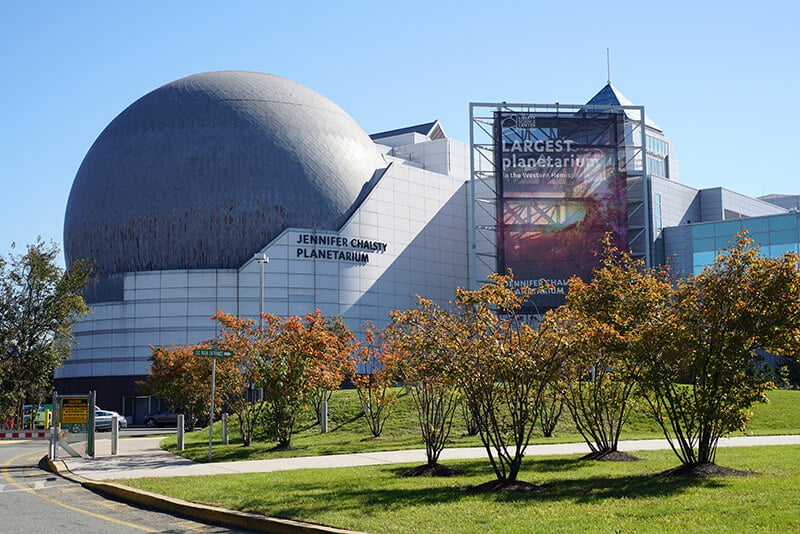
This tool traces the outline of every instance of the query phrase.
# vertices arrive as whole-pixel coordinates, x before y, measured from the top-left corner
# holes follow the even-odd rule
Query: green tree
[[[562,368],[560,353],[562,345],[557,332],[545,322],[537,329],[523,322],[518,313],[522,305],[535,291],[528,287],[512,289],[513,276],[492,274],[489,283],[474,291],[457,289],[456,295],[457,313],[445,315],[444,326],[437,331],[450,333],[442,339],[454,347],[454,370],[465,399],[479,426],[479,434],[497,478],[496,487],[500,488],[516,482],[526,448],[535,429],[540,401],[547,384],[553,381]],[[536,291],[547,290],[551,287],[543,284]]]
[[[390,416],[398,398],[396,390],[390,387],[394,385],[393,368],[394,351],[389,348],[386,342],[384,333],[378,330],[370,323],[365,323],[364,328],[364,340],[358,343],[352,355],[352,364],[350,379],[356,390],[359,397],[368,427],[373,437],[380,437],[386,422]]]
[[[419,309],[392,312],[392,325],[386,330],[395,350],[394,366],[395,376],[410,393],[416,409],[422,437],[426,450],[428,472],[437,468],[440,455],[450,435],[454,415],[460,403],[460,392],[454,366],[455,345],[447,342],[447,331],[440,331],[447,323],[447,312],[438,308],[430,301],[419,298]]]
[[[216,341],[217,347],[234,352],[231,360],[236,372],[225,375],[222,383],[225,403],[232,407],[237,417],[244,448],[251,446],[257,425],[266,406],[255,387],[263,381],[262,368],[263,355],[269,351],[267,345],[273,335],[274,323],[265,327],[257,326],[255,320],[237,317],[218,310],[212,318],[223,327]]]
[[[290,449],[294,425],[300,410],[313,403],[320,389],[338,389],[345,378],[342,372],[350,362],[353,336],[345,327],[340,317],[331,318],[316,310],[303,317],[292,316],[285,319],[269,314],[263,316],[265,326],[268,330],[266,350],[261,356],[261,385],[264,390],[264,400],[267,404],[268,423],[277,443],[277,450]]]
[[[555,380],[550,384],[544,390],[537,409],[537,418],[544,437],[552,437],[562,414],[565,402],[564,387],[564,381],[560,380]]]
[[[732,432],[744,430],[751,414],[750,409],[753,404],[765,399],[765,392],[773,386],[755,370],[760,361],[759,349],[785,355],[797,355],[800,345],[800,260],[796,254],[788,253],[777,259],[763,257],[747,234],[741,234],[731,248],[716,257],[713,264],[694,277],[679,283],[672,303],[644,339],[651,347],[641,353],[649,355],[642,377],[649,404],[678,458],[687,467],[715,462],[718,439]]]
[[[166,347],[162,346],[150,346],[152,352],[148,374],[145,380],[137,383],[142,392],[153,395],[168,402],[172,410],[184,413],[187,420],[187,426],[193,430],[196,421],[205,419],[209,409],[211,389],[211,358],[193,356],[194,349],[208,349],[211,345],[207,342],[202,344]],[[215,388],[215,408],[221,407],[225,388]],[[218,376],[224,374],[225,363],[219,358],[217,369]]]
[[[640,399],[638,384],[641,362],[639,351],[642,347],[641,338],[667,303],[672,293],[672,287],[668,269],[661,268],[648,269],[642,260],[632,259],[630,255],[617,249],[607,236],[603,241],[604,248],[599,265],[593,272],[592,281],[586,282],[576,277],[571,278],[565,305],[550,316],[548,320],[560,323],[552,326],[561,330],[564,342],[566,385],[563,390],[566,404],[578,430],[592,451],[590,458],[601,457],[616,451],[623,426],[636,402]]]
[[[89,310],[81,294],[90,279],[91,270],[85,261],[76,261],[66,272],[55,263],[60,249],[54,244],[46,244],[40,239],[34,244],[28,246],[25,254],[17,255],[9,254],[7,258],[0,258],[0,409],[1,413],[13,408],[21,422],[24,401],[39,402],[52,390],[53,370],[70,357],[73,337],[72,325]]]
[[[339,388],[345,377],[353,375],[353,362],[350,356],[357,345],[354,334],[346,325],[339,315],[329,320],[328,329],[337,338],[333,343],[335,356],[322,363],[329,368],[322,375],[336,377],[333,381],[322,380],[310,396],[313,404],[318,425],[322,426],[322,419],[323,415],[322,402],[328,403],[332,397],[333,391]]]

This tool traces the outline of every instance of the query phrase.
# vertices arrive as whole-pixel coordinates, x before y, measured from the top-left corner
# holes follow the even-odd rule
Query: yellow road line
[[[47,501],[62,507],[68,509],[96,518],[125,526],[145,532],[156,533],[157,531],[145,528],[135,524],[119,520],[114,518],[91,512],[73,506],[30,489],[18,483],[10,475],[6,468],[10,466],[15,461],[31,453],[27,452],[10,459],[6,461],[3,465],[2,473],[4,478],[13,485],[23,490]]]

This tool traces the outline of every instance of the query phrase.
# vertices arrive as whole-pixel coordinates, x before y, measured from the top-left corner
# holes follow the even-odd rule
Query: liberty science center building
[[[318,308],[327,315],[340,315],[356,333],[366,320],[385,326],[391,310],[414,307],[417,294],[446,304],[457,286],[476,288],[492,272],[513,269],[516,284],[535,285],[546,279],[554,288],[531,302],[525,312],[534,315],[563,302],[568,278],[590,275],[598,239],[606,232],[652,266],[671,256],[679,273],[696,273],[743,228],[748,229],[767,255],[798,249],[798,196],[780,195],[752,198],[721,188],[699,190],[680,183],[673,141],[636,105],[627,100],[610,82],[584,105],[477,103],[469,104],[470,143],[449,138],[438,121],[368,135],[346,112],[317,92],[287,79],[254,72],[209,72],[177,80],[152,91],[126,108],[103,130],[86,155],[74,179],[65,214],[64,245],[66,264],[85,257],[93,264],[97,281],[84,292],[92,311],[74,326],[73,354],[55,374],[55,389],[61,394],[97,392],[97,404],[120,412],[137,425],[158,401],[140,393],[135,383],[148,373],[150,346],[195,343],[218,336],[218,324],[209,318],[218,310],[254,319],[262,312],[301,316]]]

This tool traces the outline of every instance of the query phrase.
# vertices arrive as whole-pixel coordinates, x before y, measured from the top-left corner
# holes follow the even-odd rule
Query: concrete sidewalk
[[[157,477],[192,476],[265,472],[311,468],[327,468],[410,463],[424,464],[427,460],[424,449],[334,455],[325,456],[226,462],[197,463],[165,451],[158,446],[163,437],[138,437],[119,440],[118,455],[110,456],[110,439],[98,440],[96,444],[97,458],[71,458],[61,455],[60,459],[70,472],[88,480],[100,480]],[[800,444],[800,435],[783,436],[736,437],[720,439],[719,447]],[[591,451],[585,443],[532,445],[527,448],[526,456],[574,454],[585,454]],[[487,456],[483,447],[467,448],[445,448],[440,458],[444,463],[448,460],[482,458]],[[667,440],[655,440],[635,440],[621,441],[618,448],[622,451],[653,450],[670,449]]]

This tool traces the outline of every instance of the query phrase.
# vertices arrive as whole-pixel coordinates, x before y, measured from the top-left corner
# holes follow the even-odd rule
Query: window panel
[[[783,230],[787,229],[796,228],[797,224],[797,216],[793,214],[789,214],[787,215],[773,217],[769,218],[769,224],[770,230]]]
[[[715,242],[714,238],[701,238],[693,240],[693,249],[695,252],[706,251],[715,251]]]
[[[699,225],[694,225],[692,228],[692,236],[694,239],[701,238],[714,237],[714,224],[701,224]]]
[[[719,237],[715,238],[715,248],[719,250],[725,249],[729,249],[733,244],[735,240],[734,236],[727,236]]]
[[[773,258],[777,258],[788,252],[798,252],[798,243],[786,243],[788,244],[771,245],[768,247],[764,247],[769,249],[769,256]]]
[[[701,266],[708,265],[712,264],[715,256],[715,251],[706,251],[702,252],[695,252],[693,255],[693,264],[696,266]]]
[[[733,236],[738,233],[741,229],[741,223],[738,219],[734,221],[729,221],[722,223],[718,223],[714,224],[715,230],[715,234],[717,237],[724,236]]]
[[[743,222],[743,227],[749,231],[752,235],[758,232],[767,232],[769,228],[769,220],[766,218],[759,218],[757,219],[750,219]]]
[[[772,245],[776,244],[793,243],[797,241],[796,229],[793,228],[788,230],[774,231],[770,232],[769,237],[769,244]]]
[[[760,232],[758,233],[751,233],[750,236],[754,241],[758,245],[769,245],[769,232]]]

